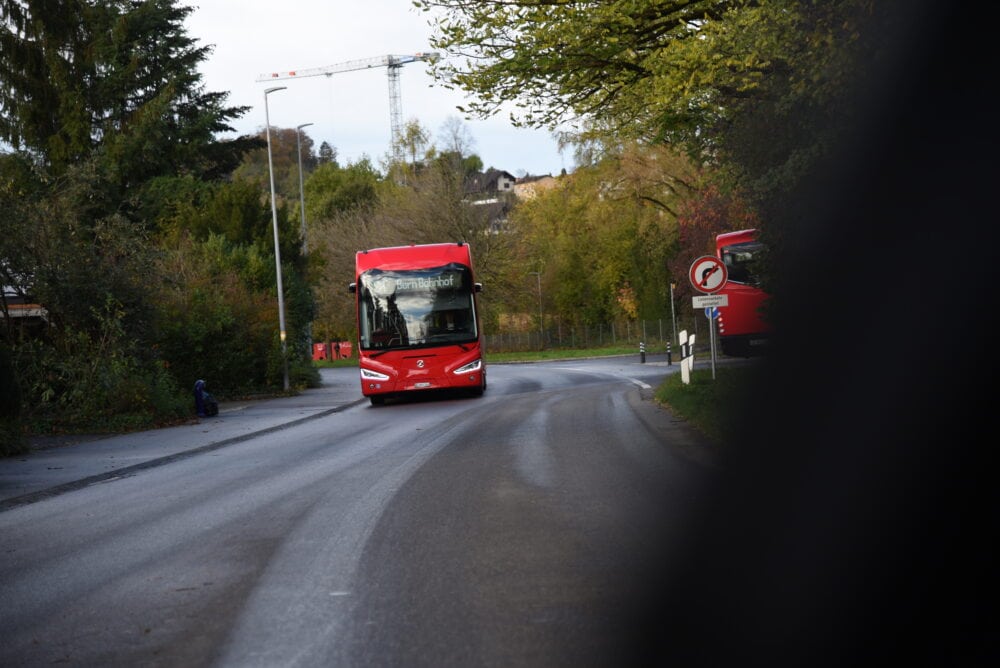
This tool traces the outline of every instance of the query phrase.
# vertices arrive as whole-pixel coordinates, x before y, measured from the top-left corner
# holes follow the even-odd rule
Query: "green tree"
[[[416,0],[415,4],[427,11],[435,31],[432,46],[461,57],[443,59],[431,67],[437,77],[474,95],[467,111],[485,117],[510,104],[516,105],[515,121],[523,124],[556,128],[565,121],[581,121],[577,141],[634,139],[648,143],[668,143],[687,148],[695,156],[738,168],[736,174],[751,190],[776,200],[828,150],[839,129],[851,118],[852,111],[841,103],[860,65],[879,56],[878,25],[887,3],[856,0],[829,2],[789,0],[614,0],[609,2],[513,0],[474,4],[461,0]]]
[[[715,255],[715,238],[718,233],[762,227],[754,210],[736,194],[723,192],[717,184],[708,184],[694,196],[681,203],[678,215],[677,251],[668,260],[667,265],[676,287],[675,296],[682,303],[697,294],[687,279],[687,272],[692,261],[701,255]]]
[[[699,26],[737,3],[715,0],[676,1],[654,0],[602,2],[514,0],[486,3],[470,3],[459,0],[416,0],[415,4],[429,13],[435,33],[431,46],[462,57],[440,60],[431,67],[436,76],[475,95],[464,111],[483,116],[495,114],[505,103],[518,103],[515,121],[532,125],[556,127],[569,117],[584,116],[606,120],[614,129],[623,130],[630,124],[632,133],[647,134],[656,124],[657,109],[649,109],[650,87],[659,72],[658,62],[679,42],[696,38]]]
[[[324,140],[320,146],[318,153],[318,164],[336,163],[337,155],[337,149]]]
[[[310,218],[310,261],[320,262],[325,270],[317,279],[318,318],[314,332],[322,339],[354,338],[356,329],[352,297],[345,288],[353,280],[354,252],[367,248],[415,243],[468,241],[473,249],[478,281],[487,286],[483,301],[486,320],[494,316],[513,264],[514,235],[490,233],[491,219],[483,207],[473,206],[465,200],[465,161],[461,161],[434,160],[411,175],[404,185],[387,178],[377,183],[376,196],[368,205],[349,208],[328,207],[327,215]],[[309,184],[317,190],[306,200],[322,200],[322,180]],[[335,169],[326,174],[324,165],[312,176],[341,177]]]
[[[192,9],[173,0],[86,2],[79,0],[1,0],[0,5],[0,49],[4,54],[0,71],[0,139],[40,157],[43,165],[56,176],[90,155],[101,153],[107,180],[116,186],[116,196],[125,200],[128,189],[162,173],[193,174],[213,179],[228,174],[255,140],[248,137],[222,141],[215,134],[231,130],[230,121],[244,113],[249,107],[227,107],[224,103],[227,93],[205,92],[197,66],[207,57],[210,46],[196,46],[182,24]]]
[[[400,148],[409,159],[410,165],[415,165],[425,156],[431,141],[431,133],[419,123],[418,119],[410,119],[404,126],[403,130],[399,139],[400,143]]]
[[[1,170],[10,175],[10,180],[0,184],[0,207],[5,225],[3,239],[0,243],[0,266],[4,267],[5,283],[33,296],[48,309],[50,322],[58,327],[70,327],[94,334],[100,326],[92,310],[111,297],[125,308],[124,326],[137,337],[142,335],[150,314],[150,305],[146,299],[146,274],[152,253],[146,232],[119,213],[103,214],[104,202],[94,196],[104,182],[93,160],[68,169],[64,176],[50,180],[32,168],[19,156],[1,156],[0,163],[14,168]]]
[[[765,286],[779,286],[778,268],[794,265],[795,251],[784,247],[796,227],[808,221],[791,205],[803,186],[852,133],[862,115],[867,72],[894,61],[897,42],[885,39],[910,21],[905,4],[874,0],[612,0],[608,2],[513,0],[474,4],[460,0],[416,0],[434,28],[433,47],[457,56],[434,63],[432,70],[445,84],[463,89],[473,98],[466,112],[483,117],[513,106],[516,123],[556,129],[566,122],[573,128],[562,133],[562,145],[576,145],[579,164],[600,164],[626,141],[677,147],[714,170],[713,181],[754,211],[770,253],[761,271]],[[775,290],[772,305],[780,309],[780,295]],[[732,216],[709,217],[723,225]]]
[[[272,305],[276,303],[273,222],[269,199],[264,197],[257,184],[247,181],[208,183],[183,177],[160,179],[150,191],[158,195],[147,207],[150,213],[156,212],[162,252],[171,258],[172,266],[158,265],[180,296],[170,292],[155,299],[161,317],[170,304],[174,304],[159,328],[158,336],[168,336],[172,344],[163,344],[161,350],[216,351],[216,339],[246,336],[248,349],[260,354],[263,349],[249,341],[263,334],[277,340],[277,318],[265,320],[270,328],[244,330],[229,322],[236,314],[250,323],[255,320],[246,304],[259,300]],[[314,315],[314,301],[306,279],[306,259],[303,255],[299,227],[283,203],[277,211],[290,360],[296,364],[309,358],[308,326]],[[226,354],[217,363],[195,356],[199,368],[221,373],[214,378],[220,391],[248,390],[255,383],[269,384],[274,380],[266,370],[282,367],[264,354],[259,360],[250,354]],[[187,325],[189,317],[216,319],[212,327],[202,324]],[[171,369],[185,368],[174,355]],[[219,279],[218,291],[212,292],[211,281]],[[204,295],[194,302],[188,303],[194,294]],[[311,382],[300,373],[300,382]],[[186,308],[189,316],[177,315]],[[191,263],[203,265],[192,270]],[[185,331],[192,338],[184,341]]]
[[[192,9],[172,0],[89,2],[0,0],[0,138],[15,150],[0,157],[0,216],[4,231],[0,252],[3,283],[35,296],[47,309],[51,326],[36,340],[17,342],[11,350],[31,425],[129,427],[172,419],[188,411],[177,387],[190,387],[182,371],[188,360],[209,371],[216,352],[230,387],[273,387],[282,367],[275,309],[268,324],[254,316],[276,303],[274,254],[269,201],[264,190],[244,181],[225,182],[248,148],[265,146],[259,138],[216,139],[246,108],[224,106],[226,94],[205,92],[196,68],[209,52],[186,36],[182,23]],[[299,249],[298,225],[290,223],[283,204],[278,221],[289,310],[290,360],[295,374],[308,353],[304,344],[313,306]],[[235,357],[217,349],[189,359],[175,353],[198,350],[230,334],[247,337],[244,354]],[[187,253],[186,262],[177,261],[176,253]]]
[[[160,307],[157,312],[157,339],[161,356],[182,387],[191,388],[197,379],[205,379],[219,396],[230,396],[266,388],[280,388],[282,384],[281,355],[278,334],[273,257],[253,245],[229,243],[222,235],[211,234],[201,242],[184,236],[174,248],[163,253],[157,263],[157,272],[165,278],[151,289]]]
[[[334,218],[338,212],[346,212],[359,207],[372,206],[376,200],[380,177],[367,158],[363,158],[342,168],[335,162],[323,163],[310,175],[304,186],[306,203],[307,220]]]
[[[683,211],[683,203],[700,188],[705,176],[683,155],[665,149],[631,145],[615,156],[609,156],[595,166],[579,168],[574,174],[564,177],[560,186],[518,206],[511,217],[521,240],[522,271],[541,270],[544,291],[549,311],[568,323],[592,325],[611,321],[660,318],[669,311],[669,260],[679,253],[678,212]]]
[[[190,235],[203,241],[213,234],[223,236],[229,243],[241,245],[258,244],[262,248],[273,247],[273,223],[269,200],[256,184],[241,180],[226,182],[207,182],[189,177],[161,177],[149,183],[144,190],[143,210],[154,229],[159,230],[161,243],[172,246],[180,236]],[[279,237],[283,259],[295,260],[300,253],[299,229],[291,222],[283,203],[278,209]]]

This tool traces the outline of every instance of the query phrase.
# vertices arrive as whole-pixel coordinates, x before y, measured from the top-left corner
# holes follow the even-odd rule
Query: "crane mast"
[[[257,82],[297,79],[323,75],[328,77],[338,73],[381,67],[387,67],[388,79],[392,151],[395,161],[400,161],[402,157],[401,145],[402,121],[401,96],[399,86],[399,72],[403,65],[414,62],[422,61],[434,63],[440,56],[435,52],[418,53],[409,55],[387,55],[370,58],[352,60],[328,66],[262,74],[257,77]]]

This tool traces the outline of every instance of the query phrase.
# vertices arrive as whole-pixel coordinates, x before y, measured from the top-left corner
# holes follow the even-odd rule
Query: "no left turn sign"
[[[701,292],[710,294],[718,291],[725,285],[728,279],[728,272],[725,264],[715,256],[703,256],[696,259],[692,264],[689,271],[689,279],[694,288]]]

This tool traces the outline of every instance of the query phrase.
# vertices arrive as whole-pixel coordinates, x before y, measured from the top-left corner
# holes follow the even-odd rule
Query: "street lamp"
[[[305,255],[307,251],[307,236],[306,219],[304,205],[304,193],[303,174],[301,144],[301,129],[305,127],[313,125],[311,122],[296,126],[297,138],[298,164],[300,191],[301,230],[303,245],[303,254]]]
[[[304,190],[301,143],[301,129],[314,124],[310,122],[298,125],[296,131],[300,193],[301,228],[302,244],[302,252],[304,257],[307,253],[307,234],[306,217],[304,205]],[[309,346],[309,350],[312,351],[312,339],[311,320],[306,326]]]
[[[529,275],[535,275],[537,279],[538,289],[539,311],[539,321],[540,343],[540,347],[544,346],[543,342],[544,332],[542,304],[542,295],[540,279],[540,270],[535,272],[528,272]]]
[[[289,388],[288,367],[286,349],[286,334],[283,291],[277,217],[275,187],[272,156],[268,102],[268,95],[273,92],[286,89],[288,87],[272,87],[264,91],[266,123],[266,131],[270,185],[276,271],[279,312],[280,340],[283,366],[283,387],[286,392]]]

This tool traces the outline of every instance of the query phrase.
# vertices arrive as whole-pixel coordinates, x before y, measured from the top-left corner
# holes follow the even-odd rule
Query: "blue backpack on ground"
[[[198,417],[212,417],[218,415],[219,410],[217,401],[205,388],[206,385],[204,380],[197,380],[194,387],[195,406]]]

